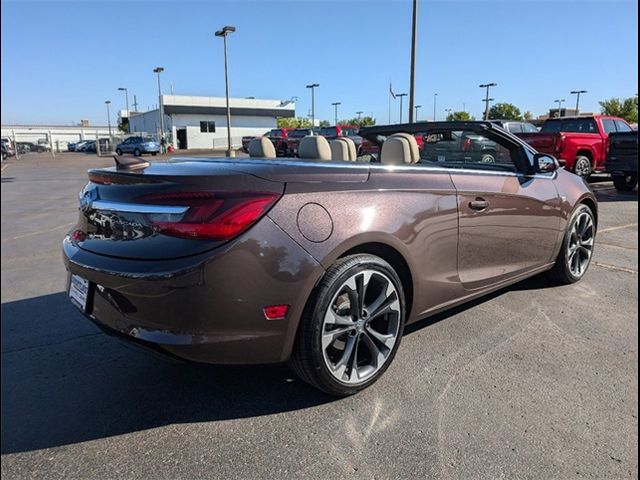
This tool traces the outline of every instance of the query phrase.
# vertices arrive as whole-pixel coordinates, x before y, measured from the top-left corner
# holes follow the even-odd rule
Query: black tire
[[[141,155],[141,151],[137,148],[136,148],[133,153],[135,154],[133,155],[137,157]]]
[[[585,181],[589,178],[593,171],[593,166],[590,157],[579,155],[581,156],[577,156],[574,162],[573,171],[576,175],[581,176]]]
[[[614,187],[619,191],[624,192],[633,191],[636,187],[638,182],[637,171],[632,173],[616,174],[612,176]]]
[[[588,268],[589,264],[586,266],[582,275],[577,276],[572,273],[569,267],[567,254],[569,243],[571,239],[571,232],[577,220],[583,213],[587,213],[590,217],[593,225],[593,239],[595,242],[596,224],[594,214],[592,210],[586,205],[580,204],[573,212],[567,225],[559,254],[553,267],[548,273],[551,278],[558,283],[563,284],[572,284],[582,279]],[[589,262],[591,261],[593,254],[593,249]]]
[[[121,149],[117,148],[119,149],[116,149],[116,154],[119,156],[123,155],[122,154],[122,153]]]
[[[151,154],[152,156],[156,156],[157,154],[157,152],[152,152]]]
[[[393,360],[400,344],[404,328],[406,311],[404,293],[401,281],[393,268],[381,258],[367,254],[356,254],[337,260],[327,271],[321,282],[313,291],[308,301],[298,329],[296,341],[289,365],[300,379],[326,393],[336,396],[346,396],[354,394],[368,387],[381,377]],[[365,270],[373,270],[386,276],[395,288],[400,307],[399,311],[398,330],[394,343],[385,361],[371,377],[356,385],[341,382],[330,372],[323,357],[322,338],[324,318],[330,304],[346,280]]]

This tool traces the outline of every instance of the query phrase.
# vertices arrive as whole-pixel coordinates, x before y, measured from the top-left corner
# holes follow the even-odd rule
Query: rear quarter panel
[[[426,171],[419,168],[372,166],[369,182],[356,184],[332,183],[315,184],[303,183],[288,183],[285,195],[267,215],[274,221],[323,266],[327,268],[351,249],[367,243],[381,243],[392,247],[404,258],[411,272],[414,295],[409,321],[415,320],[434,307],[462,295],[457,268],[458,221],[456,193],[448,173]],[[302,206],[315,203],[326,211],[331,220],[331,230],[327,228],[326,215],[321,213],[315,218],[306,218]],[[318,206],[309,211],[322,212]]]

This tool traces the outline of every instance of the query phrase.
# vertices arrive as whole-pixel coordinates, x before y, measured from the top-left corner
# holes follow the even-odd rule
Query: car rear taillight
[[[557,137],[557,139],[555,147],[555,153],[558,154],[563,150],[565,137],[562,135],[561,135]]]
[[[156,205],[166,205],[185,206],[189,208],[184,214],[146,214],[147,219],[157,231],[166,235],[193,239],[227,241],[237,236],[253,224],[260,218],[272,207],[281,195],[265,192],[174,192],[172,193],[146,195],[138,200],[142,203]]]

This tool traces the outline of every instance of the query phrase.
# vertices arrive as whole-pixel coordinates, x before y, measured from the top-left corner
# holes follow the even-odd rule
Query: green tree
[[[129,119],[127,118],[122,118],[119,123],[118,125],[118,129],[122,132],[124,133],[128,133],[129,131]]]
[[[376,124],[376,119],[370,116],[366,116],[359,118],[356,117],[349,119],[340,120],[339,123],[341,125],[357,125],[361,127],[366,126],[371,126]]]
[[[456,111],[454,112],[450,112],[447,116],[446,120],[449,121],[471,121],[475,120],[475,117],[474,117],[467,112],[463,111]]]
[[[287,117],[278,117],[277,120],[277,128],[311,128],[311,122],[309,119],[302,117],[293,118]]]
[[[490,108],[489,113],[489,119],[516,120],[524,120],[520,110],[514,105],[509,103],[497,103]]]
[[[617,98],[613,98],[599,102],[603,114],[621,117],[628,121],[630,123],[637,123],[638,119],[638,96],[623,99]]]
[[[533,120],[533,115],[530,111],[526,111],[524,114],[524,120],[528,120],[527,121]]]
[[[319,122],[319,126],[322,127],[327,127],[331,126],[330,122],[326,120],[323,120]]]

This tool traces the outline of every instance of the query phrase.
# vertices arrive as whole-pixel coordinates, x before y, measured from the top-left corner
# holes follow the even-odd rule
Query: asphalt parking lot
[[[2,266],[1,467],[5,478],[366,478],[638,478],[638,222],[637,193],[619,194],[605,177],[592,185],[600,201],[600,222],[594,261],[583,282],[570,286],[549,286],[544,277],[533,278],[466,306],[410,326],[393,365],[376,385],[354,397],[334,400],[294,379],[286,367],[220,367],[170,363],[131,348],[97,331],[67,300],[60,242],[77,217],[77,193],[85,183],[87,167],[111,164],[113,160],[78,154],[59,154],[54,161],[48,154],[26,154],[21,160],[2,164]]]

